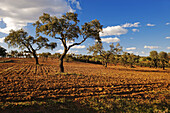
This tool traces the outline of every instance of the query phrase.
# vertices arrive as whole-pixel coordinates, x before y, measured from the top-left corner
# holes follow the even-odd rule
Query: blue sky
[[[119,42],[122,47],[123,45],[123,50],[132,53],[137,54],[144,56],[149,55],[149,52],[155,50],[159,52],[161,51],[170,52],[170,0],[35,0],[17,0],[13,3],[9,0],[0,0],[0,45],[4,47],[9,51],[15,48],[8,48],[7,46],[3,41],[4,37],[7,36],[10,29],[15,29],[24,28],[30,34],[34,36],[35,34],[35,30],[33,26],[32,28],[32,23],[36,21],[43,12],[49,13],[53,15],[59,16],[69,11],[73,11],[78,13],[78,17],[80,21],[80,25],[90,21],[94,19],[99,19],[103,27],[103,31],[100,35],[102,39],[104,47],[107,50],[110,44]],[[81,45],[75,47],[70,50],[71,53],[83,54],[87,54],[86,48],[95,43],[95,40],[89,39]],[[60,42],[53,39],[49,39],[52,41],[56,41],[58,44],[57,48],[52,51],[43,49],[38,52],[46,52],[48,51],[52,53],[58,52],[62,52],[63,47],[62,47]],[[76,41],[82,40],[81,39]]]

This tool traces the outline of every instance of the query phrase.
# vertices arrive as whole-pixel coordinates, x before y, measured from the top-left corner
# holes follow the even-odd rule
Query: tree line
[[[56,54],[59,60],[59,72],[64,72],[64,68],[63,63],[64,58],[69,61],[70,57],[71,58],[77,59],[75,57],[67,55],[68,51],[73,47],[77,45],[80,45],[88,39],[91,38],[95,40],[97,40],[96,41],[95,45],[91,46],[90,45],[88,49],[89,53],[93,53],[94,59],[96,60],[97,58],[98,62],[101,62],[106,68],[109,62],[111,62],[116,65],[120,63],[125,66],[129,64],[131,68],[136,62],[138,63],[140,57],[133,54],[131,54],[124,52],[123,54],[122,48],[119,43],[117,45],[111,44],[110,46],[110,50],[106,51],[103,47],[99,34],[102,30],[102,26],[99,21],[99,20],[96,19],[89,22],[87,22],[80,26],[79,24],[80,20],[78,18],[78,14],[70,12],[66,13],[60,17],[52,16],[49,14],[45,13],[41,16],[39,18],[33,25],[36,28],[35,33],[36,31],[36,36],[32,36],[27,33],[24,29],[14,30],[10,30],[10,33],[5,37],[5,41],[8,45],[10,47],[18,48],[22,50],[24,50],[25,51],[21,53],[15,51],[11,51],[12,56],[14,54],[22,56],[22,54],[29,55],[26,57],[30,57],[33,56],[35,60],[36,64],[39,64],[37,53],[37,51],[43,48],[52,49],[56,48],[57,46],[57,41],[55,42],[50,42],[49,38],[52,38],[60,41],[62,44],[64,48],[64,52],[61,54]],[[151,51],[150,55],[151,61],[148,62],[151,63],[157,68],[158,66],[158,62],[162,64],[163,70],[166,66],[167,61],[168,63],[169,58],[167,58],[168,54],[164,52],[160,52],[159,54]],[[51,54],[52,53],[41,53],[43,54],[39,54],[39,57],[46,59],[50,56],[52,58],[53,58]],[[2,47],[0,47],[0,56],[4,56],[6,55],[6,51],[7,50]],[[76,39],[80,38],[78,43]],[[71,46],[68,42],[72,42]],[[86,59],[87,63],[88,62],[90,61]]]
[[[66,62],[77,61],[88,63],[101,64],[106,67],[107,67],[108,64],[115,65],[115,66],[120,65],[127,67],[128,66],[132,68],[133,68],[136,66],[144,67],[157,68],[161,68],[165,69],[165,67],[170,67],[170,51],[169,53],[163,52],[164,51],[158,53],[157,51],[151,51],[149,56],[143,56],[135,55],[132,53],[123,52],[122,49],[122,48],[118,42],[115,47],[112,43],[110,46],[110,50],[106,51],[103,47],[101,46],[103,45],[98,43],[86,49],[90,52],[88,53],[93,52],[93,55],[88,55],[76,54],[70,53],[72,54],[68,54],[64,57],[64,61]],[[25,51],[21,51],[19,52],[16,50],[11,50],[10,52],[2,52],[2,50],[4,50],[6,51],[6,49],[2,47],[0,47],[0,55],[1,57],[20,58],[32,58],[33,56]],[[58,53],[51,54],[50,52],[45,52],[37,54],[38,58],[41,58],[43,62],[47,61],[48,59],[55,60],[59,59],[60,58],[62,54]],[[98,53],[96,50],[97,50],[101,50]],[[97,49],[98,46],[100,49]],[[101,48],[102,47],[102,51],[101,49]],[[94,52],[95,50],[95,53]]]

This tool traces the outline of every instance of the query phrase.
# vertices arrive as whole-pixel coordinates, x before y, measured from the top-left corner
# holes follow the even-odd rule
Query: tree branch
[[[30,53],[32,53],[29,47],[27,46],[26,45],[23,41],[20,42],[27,48]]]
[[[68,47],[68,50],[72,47],[76,45],[79,45],[83,43],[87,38],[88,37],[84,38],[81,42],[77,43],[74,43]]]
[[[34,50],[36,51],[40,50],[42,47],[38,47]]]
[[[32,46],[32,45],[29,44],[30,47],[32,51],[31,53],[34,53],[32,52],[37,51],[35,50],[34,49]]]
[[[62,38],[58,37],[53,37],[56,39],[62,40]]]

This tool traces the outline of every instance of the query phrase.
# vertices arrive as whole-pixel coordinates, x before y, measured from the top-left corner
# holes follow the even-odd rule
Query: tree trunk
[[[163,64],[163,70],[165,70],[165,66]]]
[[[64,72],[63,59],[64,58],[60,58],[59,65],[59,72]]]
[[[37,65],[38,63],[39,65],[38,58],[35,52],[33,52],[33,55],[35,59]]]
[[[107,62],[105,62],[105,66],[107,69]]]
[[[164,62],[162,62],[162,66],[163,70],[165,70],[165,66]]]
[[[59,60],[60,60],[59,63],[59,72],[62,72],[63,74],[64,70],[63,62],[65,55],[66,57],[67,50],[64,50],[64,52],[61,56]]]
[[[131,62],[130,64],[130,68],[133,68],[133,64]]]

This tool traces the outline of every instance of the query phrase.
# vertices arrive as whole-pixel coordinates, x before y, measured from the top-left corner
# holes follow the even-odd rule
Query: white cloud
[[[72,48],[81,49],[85,48],[87,46],[83,45],[75,45],[77,46],[73,46]]]
[[[125,34],[129,31],[128,30],[123,28],[124,27],[118,26],[109,26],[105,28],[103,28],[103,30],[104,31],[100,32],[100,36],[106,36],[119,35]]]
[[[116,37],[115,38],[109,37],[111,38],[101,38],[101,41],[104,42],[108,43],[119,42],[120,40],[120,39]]]
[[[75,45],[77,46],[73,46],[72,48],[81,49],[85,48],[87,46],[83,45]],[[74,41],[68,41],[67,43],[67,47],[68,46],[72,45]],[[63,44],[61,42],[61,47],[63,47]]]
[[[151,27],[156,25],[154,24],[152,24],[148,23],[147,26],[151,26]]]
[[[74,41],[72,40],[68,41],[66,42],[68,43],[74,43]]]
[[[80,51],[76,50],[70,50],[69,49],[68,54],[78,53]]]
[[[139,29],[132,29],[133,32],[139,32]]]
[[[102,32],[100,32],[100,36],[105,36],[120,35],[125,34],[129,31],[128,30],[124,28],[133,27],[139,27],[140,26],[140,22],[135,22],[137,23],[128,23],[121,25],[113,26],[109,26],[105,28],[104,27]],[[135,30],[138,31],[140,30]]]
[[[159,46],[146,46],[145,44],[144,48],[155,49],[159,48]]]
[[[121,26],[124,27],[139,27],[140,25],[139,26],[140,22],[136,22],[136,23],[131,24],[133,23],[127,23]]]
[[[81,10],[81,9],[79,1],[73,0],[67,0],[69,1],[73,4],[75,4],[77,9]]]
[[[136,52],[133,54],[138,55],[139,55],[139,52]]]
[[[140,53],[145,54],[145,52],[143,51]]]
[[[68,54],[74,53],[78,53],[80,51],[76,50],[70,50],[69,49]],[[65,51],[62,49],[60,49],[54,52],[58,53],[63,53]]]
[[[170,49],[170,47],[167,47],[167,49]]]
[[[0,15],[4,22],[5,24],[6,22],[6,28],[0,28],[0,32],[7,33],[9,33],[9,30],[13,29],[16,30],[21,28],[27,25],[27,23],[34,23],[37,19],[38,21],[39,16],[41,16],[44,12],[52,15],[61,16],[61,14],[65,13],[69,11],[73,12],[74,11],[68,3],[64,0],[15,0],[15,2],[11,2],[11,0],[1,0],[0,5]],[[78,8],[80,3],[75,0],[72,2],[74,3],[76,2]]]
[[[133,53],[133,51],[126,51],[129,53]]]
[[[66,45],[69,46],[73,44],[73,42],[67,42]],[[62,48],[63,46],[63,44],[61,43]]]
[[[170,39],[170,37],[166,37],[166,39]]]
[[[129,47],[131,48],[126,48],[126,50],[136,50],[136,47]]]
[[[0,39],[0,43],[3,43],[5,38],[5,37],[1,38]]]
[[[166,23],[165,25],[170,25],[170,23]]]
[[[54,52],[58,53],[63,53],[64,50],[62,49],[60,49]]]

